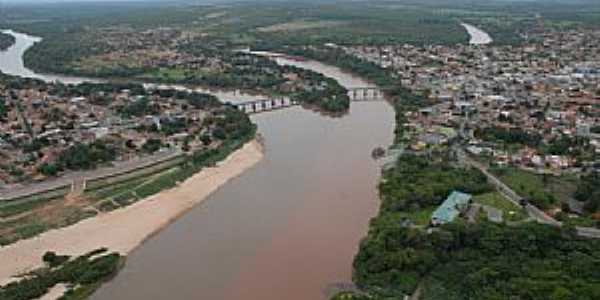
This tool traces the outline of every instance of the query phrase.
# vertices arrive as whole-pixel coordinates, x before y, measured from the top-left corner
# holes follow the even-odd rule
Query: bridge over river
[[[277,98],[263,99],[239,102],[228,102],[237,108],[237,109],[249,114],[253,114],[292,107],[301,104],[287,97],[281,97]],[[383,90],[377,87],[370,87],[358,87],[348,88],[348,95],[351,101],[375,101],[384,100],[384,95]]]
[[[201,299],[325,300],[329,298],[322,290],[331,283],[348,282],[352,279],[352,262],[361,239],[367,233],[369,220],[375,215],[379,206],[377,184],[381,171],[378,162],[369,158],[373,148],[393,143],[394,115],[392,107],[383,101],[352,103],[349,114],[339,118],[329,118],[300,109],[291,109],[285,113],[255,114],[251,117],[263,137],[267,153],[264,159],[240,176],[230,181],[159,233],[150,238],[128,256],[126,265],[117,276],[91,296],[92,300],[117,299],[139,300],[146,299]],[[313,62],[296,62],[278,58],[278,62],[298,64],[335,79],[350,91],[349,95],[356,101],[375,94],[371,88],[366,92],[357,88],[355,97],[352,88],[369,86],[368,82],[344,73],[335,68]],[[22,54],[34,43],[29,36],[19,35],[17,45],[0,55],[0,70],[8,70],[6,64],[17,62],[12,74],[29,75],[22,63]],[[80,244],[57,241],[51,250],[66,254],[76,246],[90,251],[96,248],[82,235]],[[117,234],[125,225],[108,223],[105,228],[89,234]],[[219,94],[237,104],[246,99],[259,100],[250,96]],[[79,179],[73,191],[81,190],[85,184]],[[51,81],[56,78],[33,74]],[[30,241],[39,243],[43,236]],[[124,235],[133,228],[125,228]]]

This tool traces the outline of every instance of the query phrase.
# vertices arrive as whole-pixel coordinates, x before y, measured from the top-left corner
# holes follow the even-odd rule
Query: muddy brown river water
[[[98,290],[91,299],[140,299],[196,299],[219,300],[239,299],[262,300],[326,300],[325,291],[331,284],[351,281],[352,262],[360,241],[367,233],[369,219],[376,214],[379,203],[376,187],[380,176],[379,164],[371,158],[371,151],[378,146],[388,147],[393,141],[394,114],[391,105],[382,101],[376,102],[352,102],[349,114],[339,118],[331,118],[297,107],[253,115],[252,117],[265,141],[266,154],[264,159],[253,168],[225,185],[203,202],[142,245],[129,256],[126,265],[118,276]],[[347,87],[366,86],[366,82],[332,67],[311,61],[302,62],[278,59],[280,63],[290,63],[317,71],[334,78]],[[0,53],[0,71],[6,69],[7,58]],[[230,99],[244,100],[239,94]]]

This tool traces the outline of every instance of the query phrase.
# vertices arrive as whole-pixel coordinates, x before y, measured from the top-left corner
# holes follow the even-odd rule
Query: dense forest
[[[369,237],[363,244],[355,263],[357,270],[357,282],[364,289],[377,291],[375,295],[392,296],[413,292],[420,284],[422,300],[452,300],[467,299],[490,300],[515,299],[548,300],[591,300],[600,298],[600,242],[576,237],[573,231],[532,223],[519,226],[498,225],[486,222],[475,224],[454,223],[446,225],[430,234],[420,230],[403,227],[389,222],[372,227]]]
[[[437,205],[454,189],[478,195],[491,189],[483,176],[478,171],[453,167],[449,162],[452,156],[437,160],[424,157],[406,155],[400,158],[395,168],[385,172],[380,189],[382,203],[379,215],[372,220],[368,236],[362,243],[354,264],[354,281],[369,297],[358,295],[346,295],[347,299],[398,299],[419,289],[423,300],[502,299],[533,299],[545,300],[564,299],[591,300],[600,298],[600,241],[579,238],[568,227],[563,229],[532,223],[511,226],[483,221],[468,225],[460,221],[443,226],[430,233],[419,228],[413,228],[400,217],[405,212],[413,212]],[[445,157],[441,154],[435,157]]]
[[[372,220],[368,236],[363,242],[354,263],[355,270],[354,281],[363,289],[370,290],[376,287],[394,290],[397,295],[414,291],[421,278],[416,274],[406,274],[400,278],[397,270],[409,262],[400,261],[403,255],[408,255],[400,244],[392,242],[404,229],[404,220],[401,213],[415,213],[438,205],[454,190],[475,194],[480,194],[492,190],[483,174],[474,169],[465,169],[453,167],[450,163],[451,153],[445,152],[429,157],[425,157],[413,155],[404,155],[399,158],[394,168],[383,173],[383,180],[379,187],[382,202],[379,215]],[[425,262],[413,261],[415,267]]]

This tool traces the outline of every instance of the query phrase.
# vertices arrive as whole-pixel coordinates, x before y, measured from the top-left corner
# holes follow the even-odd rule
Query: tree
[[[42,259],[49,267],[53,268],[59,266],[65,262],[69,259],[69,256],[64,255],[58,255],[54,252],[52,251],[48,251],[43,255]]]
[[[158,139],[148,139],[142,146],[142,150],[148,153],[153,153],[159,150],[162,146],[162,141]]]
[[[75,170],[95,168],[98,163],[108,162],[114,160],[116,156],[116,149],[111,145],[107,144],[100,139],[89,144],[78,143],[68,148],[60,154],[56,164],[61,169],[68,169]]]
[[[579,201],[585,202],[584,207],[585,210],[590,213],[595,213],[600,211],[600,188],[598,188],[600,185],[600,174],[597,172],[593,172],[589,174],[581,177],[577,185],[577,189],[574,193],[574,198]]]
[[[55,164],[51,163],[43,163],[39,168],[39,172],[46,176],[55,176],[58,172],[59,171],[57,166]]]

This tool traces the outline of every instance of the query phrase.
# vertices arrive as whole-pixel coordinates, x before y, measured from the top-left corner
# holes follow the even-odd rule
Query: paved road
[[[455,148],[459,161],[469,165],[478,169],[485,175],[491,183],[495,185],[506,198],[518,206],[521,206],[521,201],[523,198],[512,189],[487,170],[487,167],[480,163],[472,159],[465,153],[463,149]],[[563,226],[562,222],[558,221],[535,206],[528,203],[524,208],[530,217],[540,223],[555,226]],[[575,227],[579,236],[591,238],[600,238],[600,229],[585,227]]]
[[[180,149],[171,149],[148,156],[129,160],[121,162],[115,162],[113,166],[89,171],[73,172],[61,177],[37,183],[21,186],[11,187],[0,189],[0,202],[22,197],[43,192],[66,187],[72,185],[73,181],[78,180],[90,180],[118,175],[149,166],[164,161],[174,158],[182,153]]]

